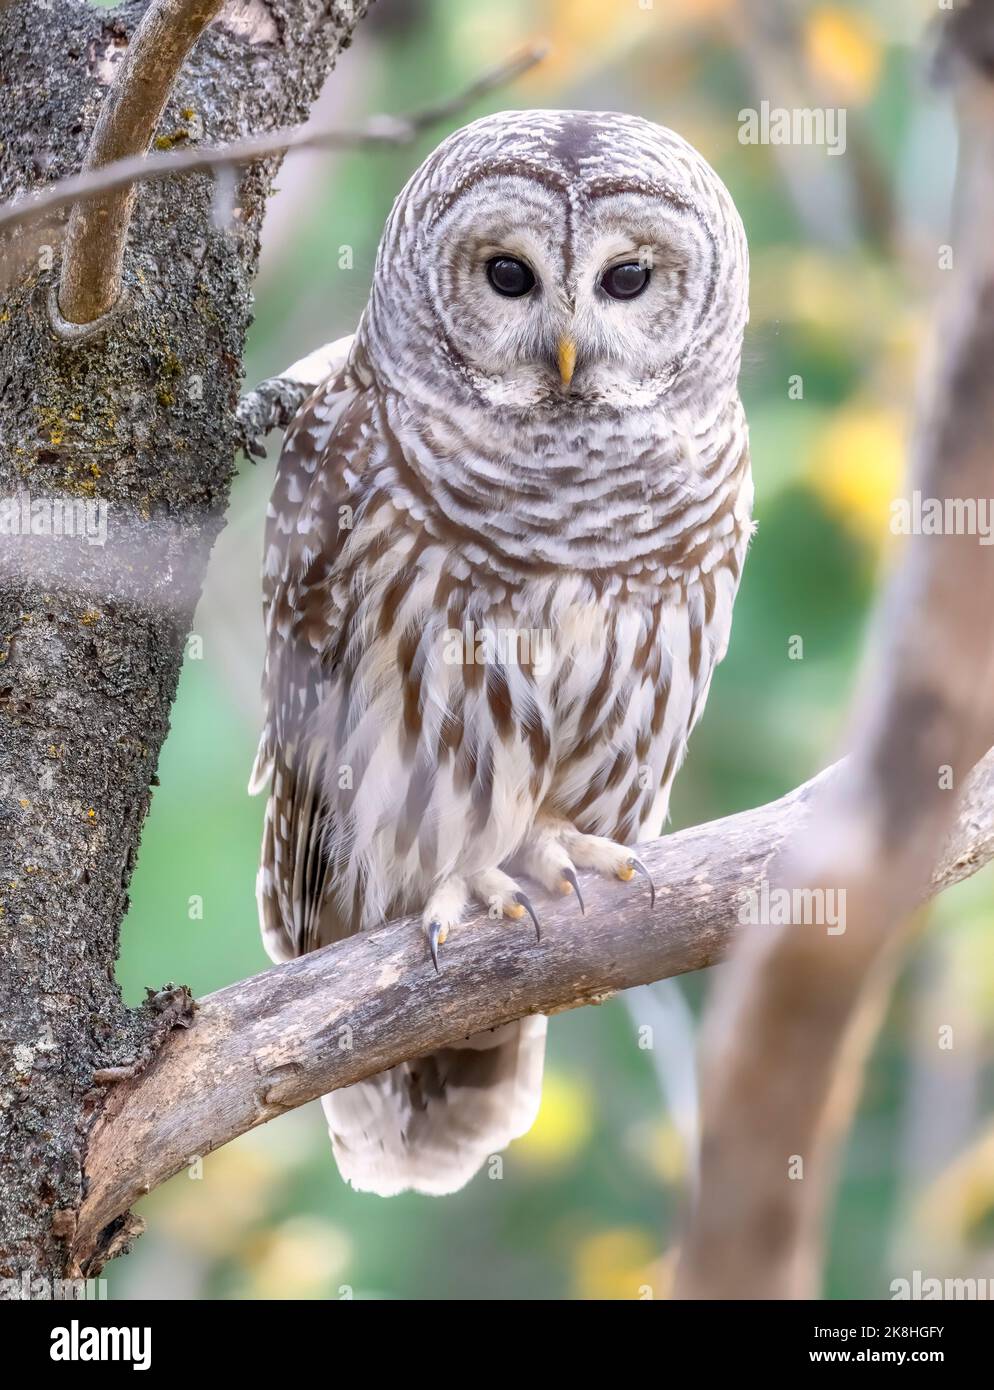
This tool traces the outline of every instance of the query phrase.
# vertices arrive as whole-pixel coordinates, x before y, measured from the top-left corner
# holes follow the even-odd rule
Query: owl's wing
[[[264,942],[273,959],[288,959],[319,944],[321,909],[326,900],[328,865],[322,842],[328,826],[323,800],[320,750],[305,739],[306,728],[332,677],[325,658],[337,625],[331,577],[342,531],[349,525],[347,509],[361,463],[363,427],[370,409],[368,381],[362,365],[349,356],[352,339],[343,339],[338,356],[327,363],[332,373],[302,406],[286,435],[266,522],[263,585],[266,655],[263,683],[266,718],[249,787],[253,795],[271,781],[257,891]]]

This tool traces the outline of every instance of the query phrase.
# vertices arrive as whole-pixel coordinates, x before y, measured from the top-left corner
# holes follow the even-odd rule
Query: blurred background
[[[718,168],[742,211],[753,254],[752,314],[742,384],[751,426],[759,530],[746,567],[729,651],[674,793],[673,829],[771,800],[818,770],[839,751],[870,603],[896,542],[888,530],[889,502],[899,491],[930,310],[941,291],[955,146],[950,113],[922,84],[924,30],[937,12],[934,0],[863,0],[858,4],[760,0],[376,0],[313,114],[320,123],[354,123],[375,112],[403,113],[453,93],[522,42],[544,37],[552,48],[541,67],[452,123],[507,106],[617,108],[676,127]],[[500,1181],[481,1174],[457,1197],[377,1199],[345,1189],[333,1165],[318,1105],[290,1114],[193,1165],[141,1204],[149,1232],[107,1271],[112,1298],[662,1298],[670,1289],[682,1202],[694,1179],[696,1021],[715,972],[653,987],[553,1020],[543,1107],[536,1128],[507,1152]],[[896,997],[871,1068],[832,1223],[829,1297],[888,1298],[893,1278],[994,1276],[994,947],[989,870],[941,897]],[[203,994],[266,967],[253,901],[262,805],[244,793],[259,728],[261,531],[279,440],[271,440],[269,461],[242,464],[191,642],[123,932],[120,980],[129,1002],[170,979]],[[378,236],[396,192],[448,125],[405,150],[350,155],[297,154],[286,160],[269,213],[246,368],[249,385],[354,326],[366,299]],[[845,107],[847,150],[739,143],[739,111],[764,102],[789,107]],[[949,1026],[955,1046],[939,1048],[940,1029]]]

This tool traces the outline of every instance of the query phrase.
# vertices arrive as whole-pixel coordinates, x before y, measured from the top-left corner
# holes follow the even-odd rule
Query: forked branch
[[[153,0],[130,42],[97,120],[83,167],[84,176],[120,160],[143,155],[149,147],[180,70],[201,33],[221,9],[225,0]],[[130,180],[104,190],[100,195],[74,204],[64,249],[58,300],[60,314],[70,324],[89,324],[111,310],[120,298],[124,256],[136,189]]]
[[[0,205],[0,234],[34,223],[71,204],[72,208],[63,255],[58,301],[60,315],[69,324],[88,324],[112,310],[121,295],[125,251],[138,184],[189,173],[216,173],[248,165],[257,160],[299,149],[385,149],[411,144],[423,131],[452,117],[490,92],[514,80],[544,59],[546,45],[531,44],[491,67],[454,96],[404,116],[379,115],[354,128],[300,125],[215,146],[193,144],[147,154],[175,77],[204,25],[193,32],[192,20],[175,31],[172,47],[161,54],[151,46],[164,10],[177,7],[177,0],[162,0],[147,12],[102,108],[81,173],[49,184],[37,193]],[[223,0],[199,8],[219,11]],[[146,25],[153,37],[145,40]]]

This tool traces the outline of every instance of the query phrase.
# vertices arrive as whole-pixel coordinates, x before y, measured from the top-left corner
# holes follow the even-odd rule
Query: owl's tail
[[[461,1189],[490,1157],[529,1129],[537,1116],[540,1100],[547,1019],[534,1016],[470,1038],[325,1096],[322,1100],[336,1160],[343,1178],[358,1190],[389,1197],[408,1190],[443,1196]]]

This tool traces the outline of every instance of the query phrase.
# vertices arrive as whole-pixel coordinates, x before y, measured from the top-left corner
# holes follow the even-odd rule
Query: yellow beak
[[[564,336],[559,339],[558,352],[558,364],[562,383],[564,387],[569,387],[574,373],[576,360],[576,342],[571,336]]]

